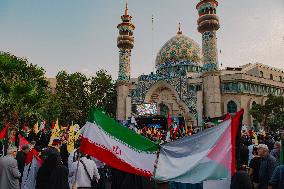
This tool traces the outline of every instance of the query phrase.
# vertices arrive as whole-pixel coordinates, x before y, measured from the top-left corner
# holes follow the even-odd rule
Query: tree
[[[1,121],[5,124],[9,124],[14,126],[25,123],[29,122],[33,122],[42,116],[43,111],[44,107],[44,103],[47,97],[48,93],[48,83],[45,79],[44,74],[45,72],[43,68],[37,66],[30,63],[24,58],[20,58],[5,52],[0,52],[0,117]]]
[[[77,73],[69,74],[65,71],[60,71],[56,77],[57,81],[56,90],[56,98],[55,100],[58,104],[60,108],[60,123],[63,125],[69,125],[73,122],[78,124],[83,125],[87,119],[90,108],[94,106],[98,108],[103,109],[110,115],[114,117],[116,110],[116,92],[114,88],[114,84],[111,76],[107,74],[106,70],[101,70],[97,72],[96,71],[96,75],[90,79],[81,73]]]
[[[43,112],[42,118],[46,121],[46,125],[49,126],[53,125],[52,124],[52,122],[54,122],[59,118],[62,111],[60,104],[58,101],[57,97],[56,99],[56,94],[54,94],[50,93],[47,98],[45,102],[45,106]]]
[[[88,83],[89,79],[83,74],[77,72],[75,73],[69,74],[65,71],[60,71],[56,77],[57,81],[56,90],[56,101],[58,102],[61,109],[60,118],[60,123],[63,125],[69,125],[73,122],[81,125],[85,123],[88,113],[89,109],[88,92]]]
[[[284,111],[279,111],[281,112],[277,112],[269,119],[268,123],[268,127],[272,130],[274,131],[277,130],[281,130],[279,129],[283,130],[284,128]]]
[[[116,111],[116,92],[113,80],[110,74],[109,76],[105,70],[99,70],[94,77],[91,78],[90,89],[90,107],[94,106],[95,107],[104,109],[110,116],[115,117]]]
[[[267,99],[264,105],[256,104],[249,110],[249,112],[252,116],[255,119],[260,123],[264,125],[266,129],[270,128],[272,130],[283,129],[284,127],[284,97],[282,96],[275,96],[271,94],[269,94]]]

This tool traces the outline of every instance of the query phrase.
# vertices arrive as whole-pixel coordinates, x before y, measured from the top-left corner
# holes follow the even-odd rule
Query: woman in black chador
[[[69,189],[68,180],[68,168],[62,164],[59,152],[57,153],[48,153],[48,155],[44,161],[42,167],[39,169],[36,180],[36,189]]]

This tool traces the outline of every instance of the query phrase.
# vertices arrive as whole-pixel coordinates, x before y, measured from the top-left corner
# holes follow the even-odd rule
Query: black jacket
[[[230,189],[253,189],[251,181],[249,175],[244,171],[237,171],[234,176],[233,176],[231,180],[231,184]]]

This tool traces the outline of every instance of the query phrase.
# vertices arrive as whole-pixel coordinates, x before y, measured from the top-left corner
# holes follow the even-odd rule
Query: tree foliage
[[[41,117],[44,109],[45,103],[44,103],[48,94],[48,83],[45,79],[44,74],[45,72],[43,68],[37,66],[30,63],[24,58],[20,58],[5,52],[1,52],[0,55],[0,119],[6,124],[16,125],[31,122]]]
[[[116,99],[116,95],[113,81],[110,75],[108,75],[106,71],[100,70],[91,78],[87,78],[84,74],[78,73],[69,74],[65,71],[59,72],[56,77],[57,81],[56,90],[56,100],[61,108],[60,121],[62,125],[69,125],[73,122],[78,124],[83,125],[87,119],[90,108],[94,106],[103,109],[111,115],[115,116]]]
[[[116,92],[114,84],[111,75],[108,75],[106,71],[104,70],[99,70],[94,77],[91,78],[90,89],[90,107],[95,107],[104,109],[109,114],[114,117],[116,112]]]
[[[87,115],[89,106],[88,97],[88,83],[89,79],[83,74],[77,72],[75,73],[69,74],[65,71],[60,71],[56,77],[57,81],[56,90],[56,100],[61,108],[60,121],[62,125],[68,125],[72,124],[72,121],[76,123],[83,124],[86,120]]]
[[[53,124],[51,123],[54,122],[59,118],[62,111],[62,109],[56,97],[56,94],[53,94],[51,93],[47,96],[44,108],[43,113],[42,119],[46,121],[46,126],[49,127]]]
[[[266,129],[270,128],[271,130],[284,129],[284,97],[282,96],[275,96],[271,94],[269,94],[267,100],[266,100],[264,105],[256,104],[249,110],[249,112],[252,116],[255,119],[260,123],[262,123],[266,128]]]
[[[17,57],[8,53],[0,52],[0,124],[4,125],[9,124],[15,126],[24,125],[28,125],[31,127],[37,121],[43,120],[47,121],[47,125],[49,125],[58,118],[61,124],[66,126],[75,123],[82,125],[86,122],[88,115],[89,109],[93,106],[104,109],[108,113],[113,116],[115,116],[116,104],[116,92],[114,88],[114,84],[111,76],[104,70],[98,71],[95,76],[89,78],[83,74],[78,72],[69,74],[65,71],[61,71],[56,75],[57,82],[56,89],[56,93],[52,94],[49,90],[48,86],[48,82],[44,76],[45,72],[43,68],[39,67],[28,62],[27,59]]]

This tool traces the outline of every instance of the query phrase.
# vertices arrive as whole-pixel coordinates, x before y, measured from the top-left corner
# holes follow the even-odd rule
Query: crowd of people
[[[130,178],[126,183],[132,182],[136,185],[150,185],[154,186],[153,182],[144,180],[134,175],[123,173],[117,170],[108,168],[105,164],[85,154],[79,152],[78,148],[80,144],[80,139],[76,142],[74,150],[69,153],[67,149],[67,142],[66,137],[63,132],[60,139],[56,138],[50,143],[49,141],[51,133],[45,130],[36,134],[32,132],[26,137],[29,141],[29,144],[23,145],[19,151],[16,147],[11,145],[6,150],[6,155],[0,158],[0,188],[15,189],[26,189],[24,184],[30,172],[24,170],[32,168],[27,166],[27,157],[29,153],[35,153],[42,160],[42,164],[37,170],[34,179],[34,189],[63,189],[67,188],[78,189],[96,188],[101,189],[105,188],[106,181],[109,180],[112,184],[113,189],[123,184],[118,177]],[[232,177],[231,184],[231,189],[284,189],[284,165],[280,165],[280,152],[281,146],[280,139],[280,135],[270,135],[261,133],[257,134],[251,131],[247,131],[242,133],[239,145],[237,147],[238,161],[236,174]],[[150,128],[145,127],[134,131],[150,139],[159,143],[168,142],[175,139],[170,137],[174,135],[174,131]],[[184,128],[180,129],[176,129],[176,133],[181,133],[181,136],[191,135],[193,132],[189,130],[182,135]],[[173,182],[168,186],[174,186]],[[110,175],[113,176],[110,181]],[[167,141],[168,136],[170,140]]]
[[[129,128],[133,130],[137,133],[159,144],[163,144],[163,143],[172,141],[188,136],[195,134],[198,131],[194,131],[191,126],[178,125],[174,123],[172,123],[167,129],[161,128],[152,127],[148,127],[145,125],[140,128],[138,128],[135,126],[129,126]]]
[[[243,188],[241,189],[280,189],[284,188],[284,165],[280,165],[280,153],[281,149],[280,136],[275,134],[275,135],[256,134],[250,131],[251,132],[243,132],[242,135],[239,148],[239,162],[237,166],[237,170],[236,174],[232,178],[231,189]]]
[[[27,160],[30,153],[36,154],[42,163],[38,168],[34,177],[33,183],[35,183],[34,188],[37,189],[67,189],[72,188],[85,189],[92,188],[92,186],[96,184],[96,188],[101,189],[105,188],[105,164],[97,160],[82,153],[80,153],[78,149],[74,149],[70,154],[67,150],[66,140],[54,139],[51,145],[42,148],[34,141],[31,142],[22,146],[20,151],[14,146],[10,145],[6,151],[7,155],[0,157],[0,189],[34,189],[29,187],[33,185],[27,185],[26,179],[30,176],[26,174],[32,174],[30,170],[26,171],[24,169],[33,169],[31,165],[27,166]]]

